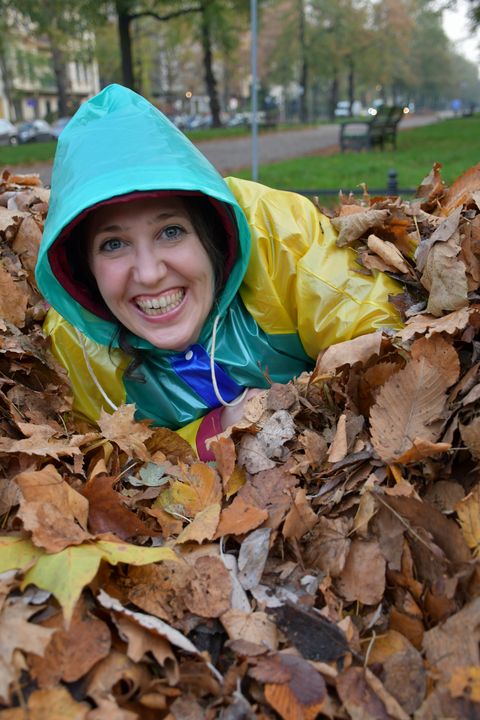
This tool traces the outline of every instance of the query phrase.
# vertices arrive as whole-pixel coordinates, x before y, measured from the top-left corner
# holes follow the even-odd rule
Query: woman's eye
[[[165,237],[169,240],[173,240],[178,238],[181,234],[183,229],[179,226],[168,226],[168,227],[164,229],[162,233],[164,237]]]
[[[102,251],[111,252],[115,251],[119,249],[123,246],[123,241],[118,238],[110,238],[102,243],[100,248]]]

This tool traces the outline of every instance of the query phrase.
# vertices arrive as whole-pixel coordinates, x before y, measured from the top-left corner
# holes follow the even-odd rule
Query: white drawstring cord
[[[230,402],[225,401],[222,397],[219,390],[215,374],[215,369],[214,365],[215,359],[216,333],[220,315],[217,315],[214,322],[212,332],[212,343],[210,359],[210,367],[212,383],[215,395],[220,404],[225,407],[233,407],[240,404],[244,400],[249,388],[245,388],[244,392],[237,398]],[[91,378],[96,387],[105,401],[113,410],[117,410],[118,406],[113,403],[104,390],[94,372],[91,366],[86,349],[83,335],[75,327],[75,330],[81,346],[85,363]]]
[[[240,404],[244,400],[249,388],[245,388],[244,392],[236,399],[230,402],[226,402],[222,397],[219,391],[215,373],[214,363],[215,361],[215,350],[217,326],[221,315],[217,315],[214,321],[212,332],[212,342],[210,358],[210,365],[212,385],[217,399],[224,407],[233,407]]]
[[[114,411],[118,409],[118,406],[113,403],[104,390],[94,372],[91,366],[86,349],[83,335],[79,331],[77,328],[74,328],[81,346],[83,354],[84,359],[90,376],[96,387],[106,402]]]

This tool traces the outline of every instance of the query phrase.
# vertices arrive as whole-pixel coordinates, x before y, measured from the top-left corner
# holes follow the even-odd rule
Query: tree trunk
[[[339,70],[335,69],[330,88],[330,93],[328,111],[328,116],[330,120],[334,120],[335,116],[335,110],[338,100],[339,81],[338,80],[338,71]]]
[[[132,46],[130,31],[131,17],[125,7],[125,3],[120,0],[116,0],[115,4],[116,8],[118,23],[118,28],[121,56],[122,76],[123,84],[133,90],[135,90],[135,83],[133,67]]]
[[[56,83],[58,99],[58,113],[59,117],[67,116],[70,113],[69,104],[68,81],[66,69],[66,60],[63,52],[52,35],[50,35],[49,38],[51,49],[53,67]]]
[[[306,45],[305,28],[305,13],[303,0],[300,0],[299,5],[299,36],[301,61],[300,84],[302,91],[300,99],[300,119],[302,123],[307,123],[309,119],[308,106],[308,89],[309,73],[308,54]]]
[[[212,53],[212,46],[210,32],[208,13],[208,0],[204,1],[201,6],[201,35],[206,88],[209,99],[210,110],[212,119],[212,127],[222,127],[216,80],[213,72]]]
[[[353,106],[355,99],[355,61],[352,55],[348,60],[348,97],[350,108],[350,114],[353,115]]]

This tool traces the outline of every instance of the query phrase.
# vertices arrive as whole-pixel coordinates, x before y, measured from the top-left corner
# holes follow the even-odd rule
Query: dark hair
[[[225,281],[224,273],[228,258],[229,250],[225,228],[219,215],[209,200],[204,196],[192,195],[185,199],[185,206],[193,226],[212,264],[214,279],[214,300],[221,291]],[[73,280],[77,283],[83,285],[97,304],[105,304],[89,265],[86,249],[85,236],[86,218],[76,227],[67,243],[67,256]],[[121,323],[117,322],[117,332],[110,344],[110,351],[116,338],[121,350],[130,357],[131,361],[125,372],[126,377],[140,381],[144,381],[135,371],[142,362],[142,351],[132,346],[128,340],[128,330]]]

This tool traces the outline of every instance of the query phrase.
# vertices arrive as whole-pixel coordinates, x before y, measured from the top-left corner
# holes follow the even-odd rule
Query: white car
[[[17,129],[12,123],[5,119],[0,118],[0,145],[18,145],[18,138]]]
[[[358,116],[362,114],[362,106],[359,101],[355,101],[352,103],[351,112],[350,111],[350,101],[339,101],[334,111],[335,117],[345,117]]]

